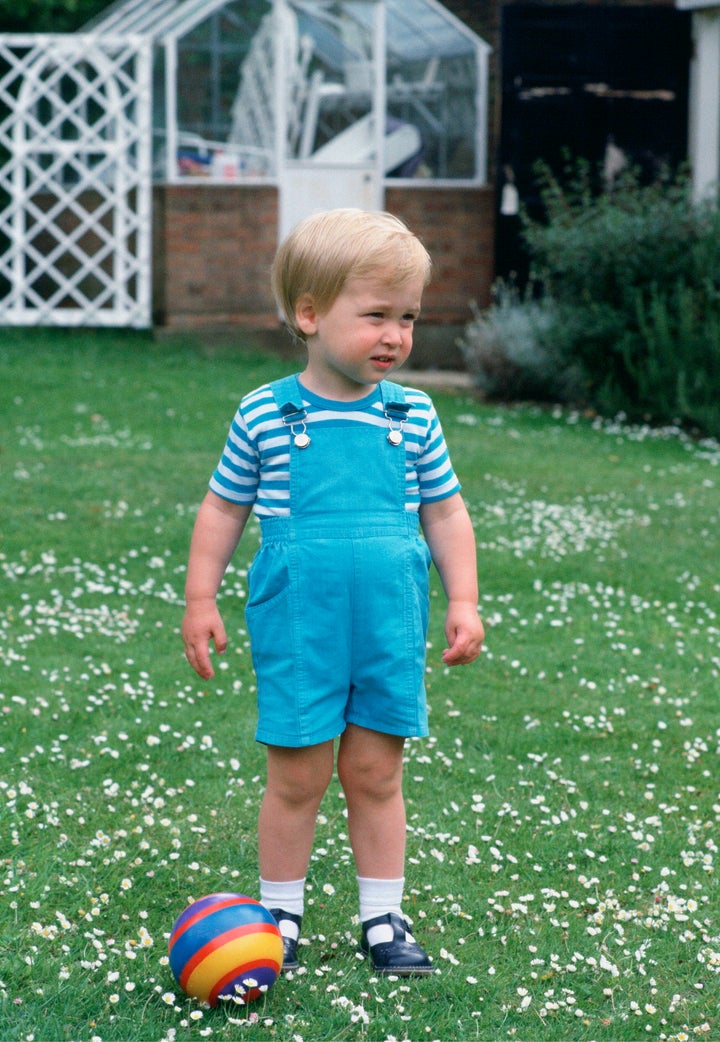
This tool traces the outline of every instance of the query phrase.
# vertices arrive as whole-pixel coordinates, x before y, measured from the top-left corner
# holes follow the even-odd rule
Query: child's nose
[[[385,324],[383,335],[383,342],[389,345],[400,346],[403,342],[403,330],[399,323],[389,322]]]

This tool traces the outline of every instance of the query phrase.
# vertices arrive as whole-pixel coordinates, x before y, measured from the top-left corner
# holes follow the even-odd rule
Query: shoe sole
[[[390,967],[386,966],[378,967],[371,963],[374,973],[380,976],[426,976],[434,973],[436,968],[432,965],[427,966],[409,967],[405,966],[397,967]]]

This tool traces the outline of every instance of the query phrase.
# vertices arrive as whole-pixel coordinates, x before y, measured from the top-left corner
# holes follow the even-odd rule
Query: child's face
[[[422,278],[412,279],[402,285],[389,287],[386,278],[374,277],[349,279],[329,309],[320,315],[316,309],[314,301],[310,295],[303,295],[296,308],[296,320],[307,338],[308,364],[304,374],[304,382],[309,389],[326,397],[349,400],[362,397],[375,385],[404,363],[411,351],[414,322],[419,315],[424,285]]]

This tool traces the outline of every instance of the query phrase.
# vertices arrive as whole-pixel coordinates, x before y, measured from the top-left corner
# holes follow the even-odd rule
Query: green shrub
[[[715,206],[694,204],[686,177],[644,186],[630,173],[610,193],[593,194],[587,164],[577,164],[570,186],[563,188],[546,166],[537,167],[548,222],[526,221],[525,233],[528,248],[555,308],[551,325],[545,332],[562,358],[581,367],[591,402],[604,412],[623,412],[633,418],[693,423],[716,435],[720,429],[720,409],[713,402],[713,389],[718,386],[720,311],[720,216]]]
[[[549,298],[533,299],[531,290],[522,297],[515,287],[499,281],[494,288],[494,301],[491,307],[483,310],[472,304],[473,318],[458,343],[469,371],[477,387],[487,399],[497,401],[535,400],[565,402],[576,399],[580,392],[580,384],[576,368],[567,368],[561,362],[559,354],[547,332],[553,327],[555,307]]]
[[[638,336],[628,333],[621,342],[627,368],[637,383],[639,406],[666,417],[677,416],[715,435],[720,431],[720,413],[716,402],[720,385],[720,309],[702,288],[696,290],[679,281],[669,295],[652,286],[646,300],[639,292],[636,301]],[[639,338],[645,350],[641,355],[636,346]]]

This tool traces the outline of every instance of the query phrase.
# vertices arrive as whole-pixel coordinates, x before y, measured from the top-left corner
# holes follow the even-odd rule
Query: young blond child
[[[252,509],[261,522],[262,544],[250,568],[246,616],[258,689],[257,740],[267,745],[267,784],[259,816],[260,899],[275,915],[284,938],[284,969],[296,968],[305,886],[318,809],[334,772],[337,739],[337,772],[346,800],[349,834],[358,877],[362,947],[377,974],[417,975],[432,972],[432,964],[402,914],[406,826],[402,781],[404,739],[428,734],[424,683],[430,561],[435,563],[447,596],[445,665],[470,664],[480,653],[484,632],[479,616],[474,534],[432,402],[425,393],[386,380],[408,357],[432,263],[424,247],[400,220],[388,214],[344,209],[315,214],[300,223],[281,246],[273,264],[272,287],[288,328],[307,345],[307,364],[301,373],[259,388],[243,397],[194,527],[189,557],[183,637],[188,661],[203,679],[213,677],[209,645],[223,654],[228,642],[215,597]]]

